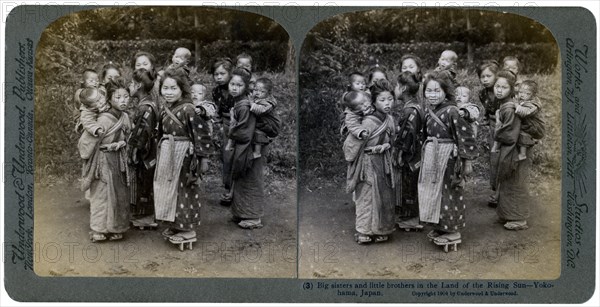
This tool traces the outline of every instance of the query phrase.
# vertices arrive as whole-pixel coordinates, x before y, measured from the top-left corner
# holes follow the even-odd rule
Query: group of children
[[[155,196],[168,199],[173,205],[168,214],[178,217],[164,220],[173,224],[162,233],[173,243],[190,243],[196,241],[194,225],[199,225],[198,211],[181,212],[174,199],[195,197],[188,207],[200,207],[200,201],[196,190],[185,190],[189,186],[197,186],[202,173],[208,168],[208,161],[214,152],[213,148],[221,145],[223,152],[233,152],[237,144],[229,135],[229,128],[244,119],[237,118],[233,109],[238,101],[250,102],[250,110],[255,121],[251,140],[252,150],[249,160],[261,158],[264,146],[277,136],[280,124],[275,112],[277,102],[273,96],[273,82],[268,78],[252,78],[252,57],[245,53],[237,56],[235,65],[229,58],[216,59],[211,72],[216,85],[209,100],[208,86],[201,83],[191,66],[192,54],[187,48],[180,47],[176,49],[171,59],[171,64],[159,71],[155,65],[156,60],[152,54],[145,52],[137,52],[131,63],[132,72],[130,82],[125,82],[121,67],[111,62],[105,65],[100,74],[90,68],[84,71],[74,98],[79,105],[80,115],[76,128],[81,134],[78,144],[79,153],[83,160],[82,187],[91,203],[90,237],[93,242],[122,239],[131,224],[142,229],[157,227],[159,205],[154,203]],[[180,180],[181,188],[173,187],[172,191],[157,190],[156,183],[163,174],[154,174],[162,154],[168,153],[173,161],[177,158],[178,140],[185,140],[185,161],[190,161],[187,177]],[[223,195],[222,204],[231,204],[231,183],[225,184],[229,191]],[[225,165],[230,163],[223,154],[223,181],[232,170]],[[185,117],[188,104],[194,111],[190,117]],[[185,215],[186,222],[179,225],[180,213]],[[221,132],[221,138],[212,139],[217,129]],[[167,145],[172,147],[171,152],[160,151]],[[247,221],[239,226],[248,225]],[[243,78],[234,78],[236,74]]]
[[[421,229],[430,224],[434,229],[426,236],[437,245],[456,247],[461,241],[460,229],[466,226],[462,190],[464,180],[472,171],[471,160],[478,156],[476,141],[479,126],[490,126],[483,131],[488,134],[491,161],[490,172],[492,193],[489,204],[498,207],[498,214],[507,230],[527,229],[528,204],[511,202],[511,191],[502,189],[511,186],[513,178],[525,178],[528,173],[528,155],[530,148],[544,136],[544,125],[540,100],[537,96],[538,86],[534,80],[519,80],[520,62],[515,56],[504,57],[502,65],[493,60],[483,61],[477,71],[482,87],[479,93],[480,105],[475,102],[469,88],[457,80],[457,53],[446,49],[441,55],[436,68],[425,73],[419,57],[409,54],[401,57],[401,71],[394,88],[388,78],[386,70],[378,65],[370,68],[367,74],[356,71],[349,74],[347,89],[339,103],[343,109],[341,132],[345,138],[343,148],[345,158],[349,163],[347,178],[347,191],[352,193],[356,208],[356,241],[360,244],[386,241],[394,228],[393,223],[406,230]],[[386,126],[388,116],[394,121],[393,130]],[[518,192],[526,199],[529,192],[525,189]],[[380,127],[370,124],[378,118]],[[387,107],[386,101],[394,102]],[[376,159],[374,155],[385,157]],[[387,179],[378,183],[381,178]]]

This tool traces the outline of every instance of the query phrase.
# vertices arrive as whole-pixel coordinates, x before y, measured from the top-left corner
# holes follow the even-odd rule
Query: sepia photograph
[[[34,270],[39,276],[214,277],[245,277],[296,278],[297,213],[296,198],[296,67],[294,47],[286,31],[271,18],[238,10],[197,7],[114,7],[92,9],[68,14],[52,22],[43,32],[35,51],[35,113]]]
[[[511,13],[478,9],[399,8],[367,10],[339,14],[320,22],[307,34],[301,49],[299,75],[299,212],[299,278],[374,279],[557,279],[561,273],[561,65],[559,47],[552,34],[544,25],[530,18]],[[507,283],[497,282],[491,288],[510,289]]]

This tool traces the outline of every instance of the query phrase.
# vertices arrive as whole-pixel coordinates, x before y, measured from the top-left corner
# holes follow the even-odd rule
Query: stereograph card
[[[592,297],[596,284],[596,111],[597,23],[592,12],[583,7],[499,6],[466,7],[411,5],[399,7],[319,5],[245,6],[142,6],[4,5],[2,11],[5,20],[4,97],[4,278],[6,291],[13,300],[23,302],[195,302],[354,303],[583,303]],[[410,148],[407,130],[422,142]]]

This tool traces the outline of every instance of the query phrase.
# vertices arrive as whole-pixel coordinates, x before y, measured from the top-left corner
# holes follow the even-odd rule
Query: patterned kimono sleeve
[[[254,132],[256,124],[256,120],[255,116],[251,115],[249,106],[235,106],[232,110],[235,114],[236,121],[235,124],[232,124],[229,131],[229,138],[240,144],[249,143],[252,139]]]
[[[475,159],[478,155],[475,136],[472,126],[465,119],[460,116],[458,112],[458,108],[450,108],[448,113],[449,125],[450,129],[455,140],[457,145],[458,152],[458,156],[462,158],[470,160]]]
[[[135,125],[129,140],[129,145],[134,148],[139,149],[143,149],[149,141],[153,134],[156,124],[155,119],[156,117],[153,110],[150,106],[145,105],[141,105],[138,112],[139,116],[135,120]]]
[[[514,111],[514,107],[510,106],[504,106],[499,109],[499,123],[496,128],[495,133],[495,140],[503,145],[512,145],[516,143],[518,139],[521,128],[521,121],[516,115]]]
[[[213,154],[214,150],[208,124],[198,116],[197,117],[194,108],[191,104],[188,104],[183,107],[182,112],[183,118],[181,118],[182,122],[186,124],[189,130],[191,140],[194,145],[194,154],[199,157],[208,157]]]

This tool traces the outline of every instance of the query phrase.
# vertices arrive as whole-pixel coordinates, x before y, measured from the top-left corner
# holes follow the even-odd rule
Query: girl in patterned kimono
[[[354,199],[356,206],[356,232],[355,239],[360,244],[388,241],[389,236],[395,229],[395,191],[396,175],[392,155],[391,144],[395,138],[395,125],[394,120],[390,114],[394,101],[393,90],[387,80],[379,80],[370,88],[372,103],[376,111],[364,117],[362,123],[363,127],[369,131],[369,137],[364,142],[358,156],[348,168],[347,183],[347,191],[354,191]]]
[[[500,144],[497,164],[493,165],[496,169],[499,196],[498,201],[497,213],[501,222],[504,223],[504,228],[510,230],[522,230],[528,228],[526,220],[529,216],[529,205],[531,201],[529,194],[529,173],[531,166],[531,158],[527,149],[525,160],[520,160],[517,142],[521,128],[521,119],[515,115],[516,104],[512,99],[515,87],[516,77],[513,73],[507,70],[503,70],[498,73],[494,88],[495,96],[500,105],[497,114],[497,122],[495,132],[495,140]]]
[[[134,127],[129,138],[130,154],[130,158],[131,164],[135,170],[135,184],[131,186],[132,200],[132,222],[134,227],[156,227],[157,225],[154,220],[153,181],[156,162],[157,132],[159,113],[157,102],[152,97],[151,93],[154,87],[154,74],[144,68],[135,69],[129,88],[131,95],[138,100],[136,115],[134,119]]]
[[[424,83],[424,96],[429,106],[426,116],[425,134],[427,138],[424,144],[421,168],[418,185],[419,214],[421,221],[433,224],[434,228],[427,236],[438,245],[444,245],[447,252],[447,245],[461,243],[461,237],[460,230],[466,226],[465,212],[466,203],[463,197],[463,176],[468,175],[472,170],[470,161],[477,156],[475,138],[470,124],[459,115],[458,109],[454,101],[454,91],[451,81],[445,73],[436,71],[427,74]]]
[[[90,239],[94,242],[106,240],[118,240],[123,238],[123,233],[129,229],[129,195],[128,184],[129,173],[126,152],[126,140],[130,131],[130,122],[126,112],[129,101],[129,94],[127,88],[121,79],[110,80],[106,85],[107,97],[111,106],[109,110],[98,115],[97,123],[107,132],[99,136],[92,155],[84,162],[83,171],[82,190],[90,189]]]
[[[160,83],[161,95],[165,100],[165,105],[161,113],[159,121],[157,163],[154,178],[155,219],[165,221],[169,227],[162,232],[172,243],[187,242],[193,242],[196,237],[196,229],[200,224],[200,189],[197,178],[208,169],[208,159],[213,151],[212,143],[207,124],[203,120],[196,116],[185,71],[180,69],[166,71]]]
[[[237,223],[239,227],[247,229],[262,228],[262,223],[264,196],[264,169],[266,162],[266,146],[261,147],[261,156],[255,159],[253,155],[252,141],[256,124],[256,116],[250,111],[251,103],[248,97],[251,74],[246,68],[235,68],[228,85],[229,92],[235,104],[231,110],[232,115],[229,130],[228,138],[234,141],[234,147],[232,151],[232,155],[230,176],[233,188],[231,209],[233,222]]]
[[[397,220],[399,228],[408,231],[422,229],[424,226],[419,224],[419,218],[417,188],[421,159],[421,150],[424,140],[423,125],[424,127],[425,110],[424,105],[418,100],[416,96],[421,85],[414,73],[405,70],[398,78],[398,83],[395,89],[396,100],[403,102],[403,106],[400,112],[397,125],[399,129],[397,137],[395,141],[394,146],[397,151],[397,159],[401,174],[396,191],[397,199],[396,209],[398,218]]]

